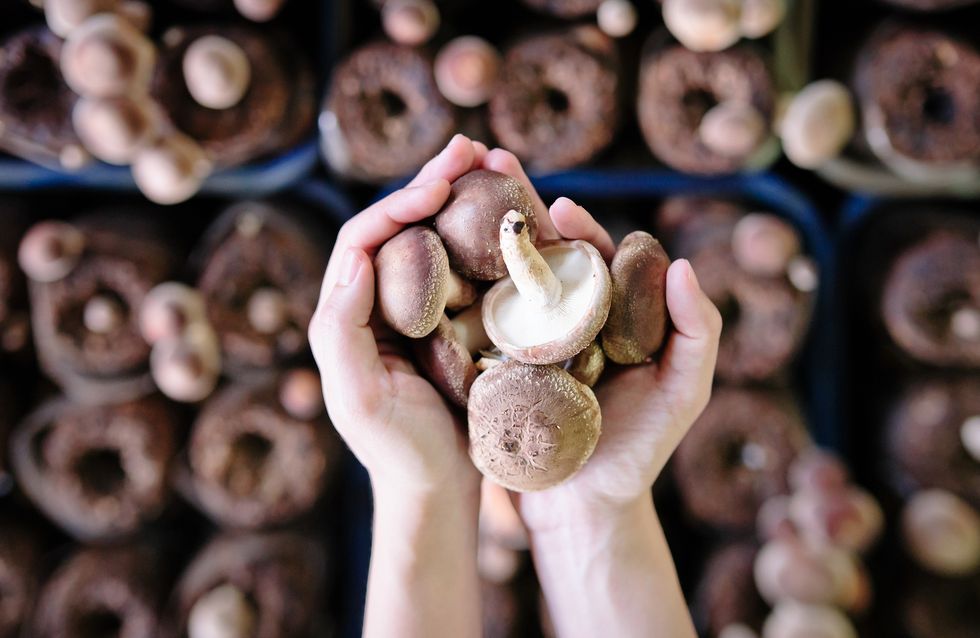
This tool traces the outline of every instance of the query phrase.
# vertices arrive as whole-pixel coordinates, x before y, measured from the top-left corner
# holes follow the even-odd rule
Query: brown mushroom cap
[[[422,339],[413,342],[414,359],[425,375],[445,397],[460,407],[466,407],[470,389],[479,372],[473,361],[473,355],[482,349],[490,346],[490,342],[483,329],[481,307],[477,303],[450,320],[444,314],[434,331]]]
[[[471,389],[468,410],[468,423],[471,460],[484,475],[503,487],[520,492],[548,489],[569,479],[586,463],[596,446],[601,428],[601,417],[599,405],[591,389],[575,380],[569,373],[555,366],[537,366],[509,361],[489,369],[478,377]]]
[[[510,275],[493,286],[484,298],[483,307],[484,326],[490,339],[504,354],[519,361],[540,365],[562,362],[575,356],[589,345],[605,324],[609,312],[612,287],[608,269],[597,248],[582,240],[549,242],[538,251],[531,245],[527,227],[520,212],[510,211],[500,223],[500,242]]]
[[[751,213],[742,217],[735,225],[732,235],[732,254],[739,266],[751,274],[766,277],[786,276],[791,261],[802,252],[802,247],[799,234],[793,226],[777,216],[766,213]]]
[[[98,14],[87,19],[69,34],[63,47],[60,63],[65,82],[77,93],[89,97],[114,97],[137,94],[146,92],[155,61],[156,53],[154,46],[141,32],[126,19],[114,14]]]
[[[443,316],[445,309],[464,306],[475,299],[475,288],[450,272],[447,254],[437,234],[429,228],[417,226],[406,229],[384,244],[375,258],[377,299],[381,315],[391,327],[403,335],[414,338],[424,337],[434,330]]]
[[[474,36],[462,36],[454,39],[443,46],[435,57],[434,72],[436,83],[444,97],[454,104],[465,107],[473,107],[485,103],[492,93],[499,73],[500,61],[500,53],[484,39]]]
[[[590,387],[594,387],[604,371],[606,358],[604,352],[597,339],[592,342],[577,355],[566,362],[565,369],[578,381]]]
[[[532,199],[524,187],[515,179],[502,173],[486,170],[477,170],[466,174],[453,182],[450,196],[444,207],[435,217],[435,228],[444,242],[452,269],[468,279],[484,281],[495,281],[508,274],[499,246],[500,221],[508,211],[514,210],[524,215],[531,241],[535,242],[537,235],[537,226]]]
[[[636,230],[623,239],[619,246],[611,264],[612,296],[609,316],[602,332],[602,345],[606,355],[611,360],[620,364],[640,364],[660,348],[666,334],[669,316],[666,303],[666,274],[671,261],[659,241],[646,232]]]

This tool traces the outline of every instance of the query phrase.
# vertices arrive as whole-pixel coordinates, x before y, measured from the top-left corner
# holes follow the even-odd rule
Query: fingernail
[[[356,278],[361,266],[361,261],[356,250],[349,248],[343,259],[338,285],[343,286],[349,286]]]
[[[687,270],[687,278],[690,283],[697,287],[700,287],[699,282],[693,268],[688,260],[684,259],[683,261],[685,262]]]

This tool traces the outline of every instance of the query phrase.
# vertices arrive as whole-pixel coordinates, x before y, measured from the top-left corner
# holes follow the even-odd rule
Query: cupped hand
[[[517,495],[517,506],[531,533],[607,519],[641,501],[649,501],[651,487],[672,453],[709,400],[722,320],[719,312],[704,294],[688,261],[676,260],[667,272],[666,297],[673,328],[659,360],[636,366],[610,366],[595,389],[602,413],[602,432],[594,454],[580,472],[566,482],[551,489]],[[592,243],[609,262],[616,250],[610,236],[585,209],[566,198],[558,198],[548,210],[533,188],[515,156],[497,148],[486,155],[482,166],[515,176],[533,195],[542,239],[582,239]]]
[[[483,163],[487,152],[486,146],[458,134],[439,155],[429,162],[407,186],[372,205],[347,222],[340,231],[325,275],[318,306],[309,328],[309,340],[322,377],[325,402],[335,428],[370,475],[375,488],[391,485],[392,489],[429,492],[460,486],[477,491],[478,475],[468,458],[465,428],[434,387],[418,374],[399,346],[402,340],[371,317],[375,299],[375,274],[372,260],[378,249],[403,228],[437,213],[450,194],[450,182]]]

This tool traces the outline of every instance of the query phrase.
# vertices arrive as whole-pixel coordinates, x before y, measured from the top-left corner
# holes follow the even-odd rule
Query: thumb
[[[348,248],[342,259],[336,281],[332,288],[324,292],[309,328],[309,341],[325,385],[325,401],[331,414],[363,414],[380,406],[382,394],[387,388],[388,374],[380,358],[374,334],[369,325],[375,297],[373,265],[365,252],[358,248]]]

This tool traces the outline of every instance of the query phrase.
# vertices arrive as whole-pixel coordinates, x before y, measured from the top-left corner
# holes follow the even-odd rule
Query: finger
[[[417,222],[430,216],[439,210],[448,198],[450,190],[449,182],[442,177],[422,185],[400,189],[372,205],[344,224],[340,231],[328,264],[321,295],[331,290],[336,279],[336,273],[339,262],[348,249],[357,248],[371,255],[384,243],[403,229],[406,225]]]
[[[681,258],[670,265],[667,275],[666,294],[668,310],[674,327],[659,369],[659,381],[662,392],[675,405],[679,412],[689,417],[688,426],[707,404],[710,393],[722,323],[720,313],[702,290],[688,261]]]
[[[484,143],[473,140],[474,155],[473,170],[483,165],[484,162],[489,149]]]
[[[444,179],[451,182],[473,169],[476,152],[474,145],[469,138],[461,134],[456,134],[442,151],[422,167],[416,177],[412,179],[408,186],[415,186],[439,179]]]
[[[344,254],[339,269],[337,282],[326,299],[322,300],[310,324],[309,341],[324,382],[324,400],[336,422],[347,422],[339,415],[362,414],[378,408],[382,403],[389,386],[388,373],[381,360],[373,332],[368,325],[374,303],[374,273],[371,260],[363,250],[351,247]]]
[[[488,152],[483,162],[484,168],[497,171],[508,175],[518,180],[531,195],[538,226],[538,237],[545,240],[560,239],[559,235],[551,221],[547,208],[530,181],[516,156],[507,150],[496,148]]]
[[[579,239],[590,243],[597,248],[607,262],[611,261],[615,253],[615,244],[608,233],[585,209],[566,197],[561,197],[554,202],[549,210],[550,218],[557,231],[563,238],[572,240]]]

